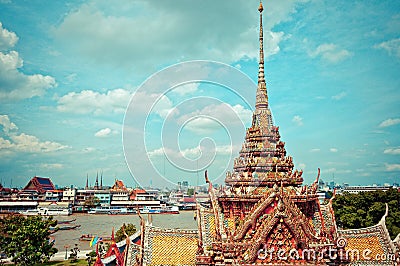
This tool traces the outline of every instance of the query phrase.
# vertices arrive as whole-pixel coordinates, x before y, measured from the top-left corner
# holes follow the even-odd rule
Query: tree
[[[333,206],[337,223],[337,224],[345,229],[351,229],[372,226],[378,223],[384,214],[386,209],[385,203],[388,203],[389,211],[388,216],[386,219],[386,225],[392,239],[396,237],[400,232],[400,192],[395,189],[390,189],[386,191],[374,191],[355,194],[344,193],[336,196],[335,200],[333,202]]]
[[[189,196],[193,196],[194,194],[194,188],[189,188],[187,189],[187,193]]]
[[[40,216],[30,216],[26,217],[19,215],[11,214],[13,215],[7,215],[0,219],[0,251],[5,253],[17,265],[34,265],[32,264],[47,262],[53,254],[54,254],[58,251],[54,246],[54,242],[50,242],[50,227],[55,227],[58,222],[51,217],[47,218]]]
[[[126,239],[124,232],[129,236],[133,235],[137,230],[135,225],[130,223],[128,224],[123,224],[120,229],[116,232],[115,237],[115,241],[118,242],[122,241],[122,240]]]
[[[89,208],[92,208],[98,206],[100,203],[100,199],[94,196],[91,196],[89,197],[85,200],[84,205],[85,206]]]

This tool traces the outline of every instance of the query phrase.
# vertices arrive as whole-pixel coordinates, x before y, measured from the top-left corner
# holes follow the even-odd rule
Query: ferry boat
[[[177,206],[144,206],[141,210],[140,208],[140,212],[144,214],[179,214],[179,207]]]
[[[72,214],[72,210],[69,208],[53,208],[39,207],[35,209],[30,209],[23,211],[19,212],[20,214],[29,216],[33,215],[50,216],[68,216]]]
[[[123,207],[105,206],[99,206],[94,208],[93,208],[88,211],[88,214],[127,214],[129,213],[127,208]]]

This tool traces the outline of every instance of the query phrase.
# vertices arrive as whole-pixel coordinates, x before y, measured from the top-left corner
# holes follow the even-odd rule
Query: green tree
[[[0,251],[4,252],[17,265],[32,265],[39,263],[47,262],[53,254],[55,254],[58,250],[54,247],[54,243],[50,241],[50,227],[55,227],[58,222],[51,217],[47,218],[40,216],[30,216],[26,217],[19,215],[7,215],[0,219]]]
[[[187,189],[187,193],[189,196],[193,196],[194,194],[194,188],[189,188]]]
[[[386,209],[385,203],[387,203],[389,208],[388,216],[386,219],[386,226],[392,239],[396,237],[400,232],[400,192],[395,189],[390,189],[386,191],[374,191],[355,194],[344,193],[340,195],[337,195],[333,203],[337,225],[346,229],[352,229],[372,226],[378,223],[384,214]]]
[[[137,230],[135,225],[130,223],[128,224],[123,224],[120,229],[116,232],[115,237],[115,241],[118,242],[122,241],[122,240],[126,239],[124,232],[129,236],[133,235]]]
[[[91,196],[89,197],[85,200],[84,205],[85,206],[89,208],[93,208],[99,205],[100,203],[100,199],[94,196]]]

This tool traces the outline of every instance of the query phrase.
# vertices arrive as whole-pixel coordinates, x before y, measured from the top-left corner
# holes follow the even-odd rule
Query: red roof
[[[40,177],[35,176],[30,180],[23,190],[24,191],[35,191],[40,193],[44,193],[47,191],[55,190],[55,188],[50,178]]]
[[[115,180],[115,182],[111,189],[112,190],[123,191],[127,191],[127,189],[124,184],[122,180]]]

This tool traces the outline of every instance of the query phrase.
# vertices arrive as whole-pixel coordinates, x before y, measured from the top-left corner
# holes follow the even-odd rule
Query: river
[[[67,217],[59,217],[55,216],[54,218],[58,220],[66,220],[77,219],[69,224],[72,225],[80,225],[80,228],[69,230],[60,230],[51,235],[55,240],[55,247],[60,251],[65,250],[65,245],[69,245],[69,249],[77,243],[80,250],[88,250],[92,249],[89,245],[89,241],[79,241],[80,236],[84,234],[90,234],[100,236],[111,236],[113,226],[116,232],[124,223],[126,224],[130,223],[135,225],[138,230],[140,227],[139,216],[134,214],[130,215],[109,215],[87,214],[74,214]],[[156,214],[152,215],[152,222],[154,226],[169,228],[197,229],[197,223],[194,219],[194,211],[182,211],[178,214]],[[148,215],[142,215],[147,221]]]

